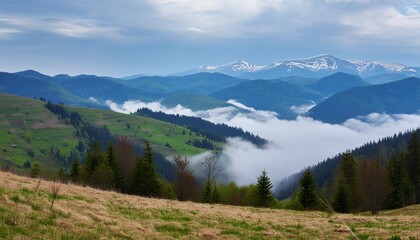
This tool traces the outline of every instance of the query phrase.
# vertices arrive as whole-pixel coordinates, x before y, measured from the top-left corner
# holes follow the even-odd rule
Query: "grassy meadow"
[[[56,200],[51,210],[52,194],[51,187],[54,183],[41,180],[37,191],[39,180],[27,178],[0,171],[0,239],[190,239],[354,239],[351,231],[360,239],[420,239],[420,206],[417,205],[402,209],[382,212],[377,216],[371,216],[367,214],[330,214],[326,212],[295,211],[205,204],[146,198],[126,195],[108,191],[103,191],[81,186],[61,184]]]
[[[86,144],[88,143],[88,139],[79,139],[75,136],[76,130],[73,126],[64,120],[59,118],[44,107],[44,102],[37,100],[0,93],[0,167],[8,165],[22,166],[25,161],[33,162],[38,161],[54,167],[53,160],[49,153],[51,148],[58,149],[63,156],[69,156],[70,151],[74,150],[80,140]],[[153,149],[167,156],[171,156],[178,154],[189,156],[201,153],[207,150],[192,146],[187,144],[188,140],[192,140],[197,139],[201,140],[205,137],[192,133],[186,128],[172,124],[144,117],[123,114],[105,110],[69,107],[71,111],[76,111],[80,113],[83,120],[97,126],[107,126],[112,134],[117,135],[130,137],[133,142],[140,142],[144,139],[150,142]],[[221,146],[221,143],[215,143],[216,146]]]

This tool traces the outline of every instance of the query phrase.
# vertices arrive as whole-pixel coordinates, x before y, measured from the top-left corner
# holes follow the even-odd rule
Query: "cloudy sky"
[[[217,65],[238,60],[245,60],[255,64],[265,65],[281,59],[298,59],[326,53],[345,59],[380,60],[400,63],[420,67],[420,0],[131,0],[117,1],[105,0],[97,1],[89,0],[79,1],[57,0],[0,0],[0,71],[14,71],[32,68],[49,74],[66,73],[74,74],[87,73],[115,76],[123,76],[140,73],[161,74],[180,72],[201,65]]]

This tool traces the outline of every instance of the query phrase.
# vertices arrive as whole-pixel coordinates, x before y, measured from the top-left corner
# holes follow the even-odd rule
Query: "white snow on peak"
[[[338,66],[336,60],[332,57],[329,55],[326,54],[318,56],[300,60],[296,60],[278,61],[271,65],[266,68],[269,69],[276,68],[282,65],[288,66],[287,67],[288,71],[290,72],[293,68],[297,68],[310,70],[316,72],[320,71],[321,70],[328,70],[326,69],[334,70],[338,69]]]
[[[359,74],[366,72],[372,71],[376,69],[381,68],[385,69],[386,71],[395,72],[401,72],[405,70],[410,70],[405,66],[400,64],[392,63],[387,63],[379,61],[367,61],[357,60],[348,61],[355,65]]]
[[[229,74],[235,72],[258,72],[273,69],[283,69],[284,71],[291,72],[297,69],[315,72],[325,71],[326,72],[332,72],[343,71],[362,75],[366,73],[369,74],[376,72],[418,72],[415,68],[408,67],[400,64],[392,63],[387,63],[379,61],[346,60],[339,59],[328,54],[321,54],[323,55],[314,56],[309,58],[294,60],[283,60],[277,61],[270,65],[266,66],[254,65],[245,61],[237,61],[219,66],[202,66],[198,68],[199,71],[218,72]]]
[[[240,71],[249,72],[253,72],[261,70],[265,68],[265,66],[254,65],[249,63],[245,61],[237,61],[219,66],[201,66],[200,65],[199,70],[204,71],[212,71],[230,70],[235,72]]]

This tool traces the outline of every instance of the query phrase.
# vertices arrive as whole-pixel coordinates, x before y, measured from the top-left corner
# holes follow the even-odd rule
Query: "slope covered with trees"
[[[188,127],[191,131],[199,133],[204,135],[210,139],[216,141],[225,141],[229,137],[239,137],[251,142],[256,145],[260,147],[267,143],[267,141],[258,136],[256,136],[249,132],[245,131],[240,128],[235,127],[231,127],[225,124],[215,124],[197,117],[178,115],[167,114],[162,112],[155,112],[151,110],[146,108],[142,108],[137,110],[136,114],[143,116],[148,117],[175,124]]]
[[[363,116],[374,112],[378,113],[397,114],[410,114],[417,113],[420,108],[420,78],[413,77],[385,84],[353,88],[346,91],[335,94],[316,106],[309,110],[307,115],[318,120],[329,123],[340,123],[350,118],[354,118],[358,116]]]

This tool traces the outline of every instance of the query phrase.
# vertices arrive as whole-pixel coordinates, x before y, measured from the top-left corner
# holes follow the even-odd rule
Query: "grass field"
[[[137,140],[141,139],[145,139],[151,142],[154,149],[159,151],[165,155],[173,155],[177,153],[183,155],[194,155],[204,152],[205,150],[186,144],[190,140],[197,139],[202,140],[204,136],[198,136],[194,134],[191,137],[187,128],[149,118],[133,115],[123,114],[104,110],[81,108],[71,108],[80,113],[85,120],[100,126],[106,125],[110,130],[112,134],[132,137]],[[222,143],[215,143],[220,147]],[[171,147],[166,147],[168,145]]]
[[[63,155],[68,155],[72,149],[76,147],[78,141],[74,136],[74,129],[71,125],[67,125],[62,121],[59,120],[56,116],[43,106],[43,102],[16,96],[0,94],[0,164],[4,164],[7,161],[11,161],[21,166],[27,160],[41,159],[45,157],[44,152],[48,152],[52,147],[59,149]],[[28,155],[28,151],[33,151],[33,157]],[[11,145],[17,145],[14,147]]]
[[[60,119],[43,106],[44,102],[32,99],[5,94],[0,93],[0,167],[8,164],[12,164],[18,166],[22,166],[25,161],[34,162],[38,161],[45,164],[50,164],[50,160],[48,154],[51,148],[59,149],[63,156],[68,156],[71,150],[74,150],[79,141],[75,134],[76,129],[71,125]],[[140,142],[144,139],[148,140],[151,144],[153,149],[167,156],[171,156],[178,154],[188,156],[201,153],[206,150],[197,148],[186,143],[188,140],[199,139],[203,139],[203,136],[190,135],[188,129],[183,127],[148,118],[132,115],[121,114],[110,111],[85,108],[78,108],[70,107],[70,111],[78,111],[82,116],[84,121],[89,122],[94,125],[101,126],[106,125],[114,135],[128,136],[135,142]],[[87,143],[86,138],[81,141]],[[222,143],[215,143],[218,147]]]
[[[359,239],[420,239],[420,205],[397,210],[380,212],[378,216],[343,214],[331,214],[324,212],[304,212],[218,205],[212,205],[137,197],[72,185],[62,184],[52,210],[50,210],[51,200],[51,182],[41,181],[39,192],[36,191],[38,180],[0,172],[0,238],[7,239],[353,239],[350,228]],[[346,223],[347,227],[342,222]]]

